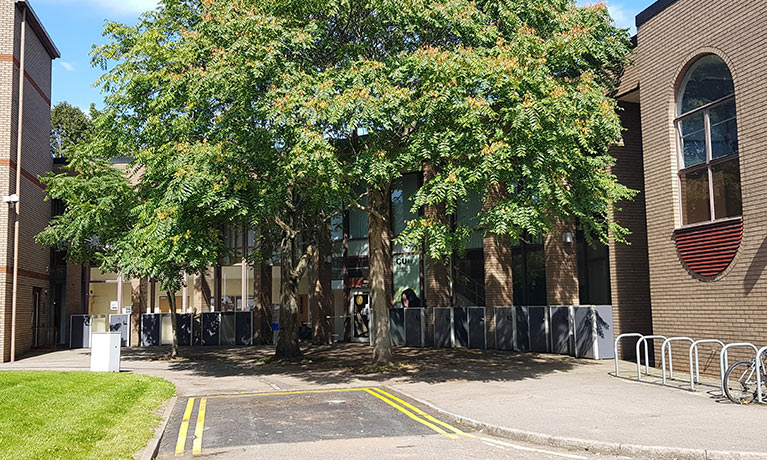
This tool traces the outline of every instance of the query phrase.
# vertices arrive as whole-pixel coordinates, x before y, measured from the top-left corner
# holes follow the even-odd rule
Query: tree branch
[[[275,223],[287,234],[289,238],[293,239],[297,236],[298,232],[293,229],[284,222],[280,217],[276,216],[274,218]]]
[[[304,253],[298,262],[295,268],[291,273],[291,276],[299,280],[304,274],[308,267],[309,263],[313,258],[316,250],[314,243],[305,249]]]
[[[361,205],[356,199],[352,199],[351,204],[355,207],[376,217],[384,222],[387,222],[387,219],[381,214],[375,210],[369,207]]]

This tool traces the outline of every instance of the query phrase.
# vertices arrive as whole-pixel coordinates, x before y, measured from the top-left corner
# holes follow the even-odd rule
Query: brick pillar
[[[449,263],[445,260],[435,259],[424,253],[425,263],[425,306],[429,308],[442,307],[448,307],[452,305],[450,294],[450,284]],[[435,207],[424,207],[424,217],[446,224],[448,222],[444,205],[439,205]],[[434,315],[432,310],[428,310],[427,319],[427,343],[433,343],[434,330]],[[423,171],[424,183],[428,183],[435,175],[436,171],[431,162],[424,162],[423,167]]]
[[[148,312],[147,294],[148,292],[148,283],[146,279],[133,279],[131,282],[131,332],[130,342],[132,347],[136,347],[140,346],[140,327],[141,315]]]
[[[210,311],[211,289],[211,281],[209,275],[210,270],[206,270],[201,273],[194,276],[193,287],[193,303],[194,313],[197,314]]]
[[[552,305],[579,305],[579,288],[577,254],[577,246],[575,240],[575,224],[562,222],[555,224],[546,237],[544,243],[546,278],[547,304]],[[572,236],[572,243],[564,243],[564,235],[569,232]]]
[[[272,322],[272,267],[264,264],[256,266],[254,272],[254,319],[255,323],[254,328],[254,344],[271,344],[273,341],[273,335],[271,326]]]
[[[485,288],[486,307],[487,343],[488,348],[495,348],[495,318],[494,311],[496,307],[513,306],[512,246],[511,241],[507,237],[492,235],[486,235],[483,242],[484,252]],[[495,187],[488,191],[488,195],[482,209],[486,211],[494,206],[500,198],[500,187]]]

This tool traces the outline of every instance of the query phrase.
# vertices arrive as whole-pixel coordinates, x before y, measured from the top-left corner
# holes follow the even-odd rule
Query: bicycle
[[[737,404],[749,404],[757,399],[757,391],[756,360],[749,361],[738,361],[731,365],[726,371],[724,376],[723,389],[726,396],[729,400]],[[762,395],[767,397],[767,361],[765,361],[765,356],[762,356],[762,362],[760,366],[762,389]]]

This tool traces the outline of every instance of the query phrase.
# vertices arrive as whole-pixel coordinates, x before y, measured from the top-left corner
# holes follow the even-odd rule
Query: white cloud
[[[141,13],[156,8],[158,4],[159,0],[37,0],[33,3],[58,4],[69,4],[75,7],[94,9],[107,15],[113,17],[120,17],[137,16]]]
[[[57,61],[60,66],[67,71],[70,72],[74,71],[74,66],[70,63],[66,61],[60,60],[58,61]]]

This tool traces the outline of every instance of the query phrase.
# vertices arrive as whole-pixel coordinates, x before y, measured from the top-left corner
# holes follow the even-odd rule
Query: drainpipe
[[[22,12],[21,29],[20,54],[19,83],[18,119],[17,136],[16,173],[15,193],[20,199],[21,193],[21,181],[23,118],[25,75],[25,59],[26,19],[27,9],[25,4]],[[18,255],[19,249],[20,207],[21,203],[19,199],[15,206],[14,239],[14,248],[13,271],[12,295],[11,333],[10,356],[10,361],[15,362],[16,346],[16,330],[18,278],[18,271],[19,259]]]

